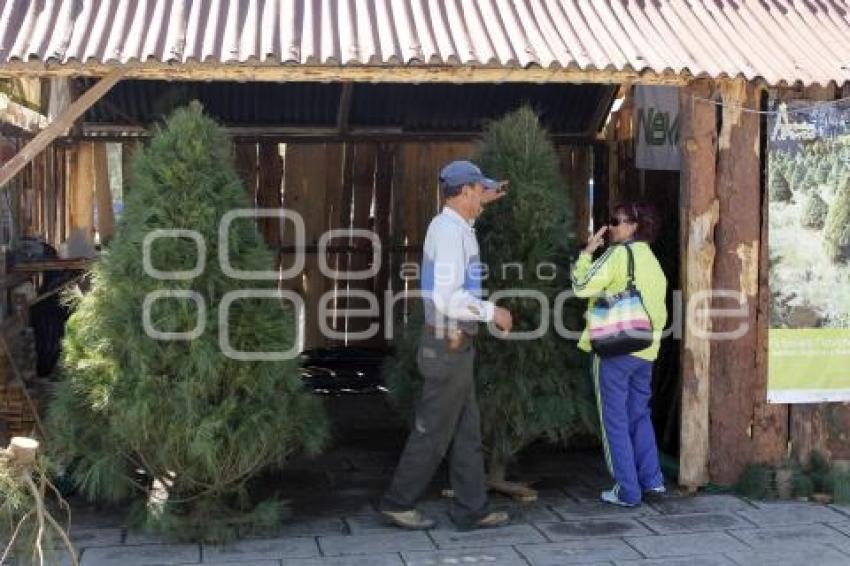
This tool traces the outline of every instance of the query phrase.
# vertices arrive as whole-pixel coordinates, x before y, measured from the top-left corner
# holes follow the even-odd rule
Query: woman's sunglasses
[[[613,217],[609,220],[608,224],[612,227],[616,227],[621,224],[628,223],[632,223],[635,221],[630,218]]]

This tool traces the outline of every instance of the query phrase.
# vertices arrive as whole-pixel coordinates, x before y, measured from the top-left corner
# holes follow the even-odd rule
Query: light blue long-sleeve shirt
[[[471,224],[450,207],[444,207],[441,213],[432,220],[428,229],[423,247],[421,286],[423,292],[424,312],[427,323],[437,328],[456,327],[473,334],[476,322],[488,322],[494,319],[495,305],[491,302],[482,299],[482,278],[483,272],[479,257],[479,248],[475,232]]]

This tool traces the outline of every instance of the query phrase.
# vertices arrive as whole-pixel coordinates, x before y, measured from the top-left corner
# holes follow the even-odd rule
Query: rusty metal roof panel
[[[630,71],[714,77],[740,76],[769,82],[842,83],[850,79],[850,0],[308,0],[0,0],[0,64],[59,65],[165,63],[234,64],[483,66],[494,67]]]

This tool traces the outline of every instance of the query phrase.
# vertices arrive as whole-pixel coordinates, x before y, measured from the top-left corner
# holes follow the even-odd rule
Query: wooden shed
[[[850,75],[850,5],[840,0],[812,3],[771,0],[756,3],[724,1],[436,0],[62,0],[55,2],[7,0],[0,5],[0,122],[0,190],[11,197],[0,214],[0,236],[7,247],[24,236],[36,236],[57,249],[75,232],[93,244],[108,241],[121,192],[120,170],[165,111],[197,98],[234,136],[238,170],[257,207],[298,210],[306,221],[308,261],[302,274],[285,284],[305,296],[308,320],[325,290],[359,286],[374,291],[407,289],[417,281],[403,277],[402,264],[417,261],[428,220],[439,209],[436,172],[449,159],[469,156],[485,122],[525,103],[537,109],[557,146],[566,183],[576,205],[579,230],[607,217],[609,202],[638,197],[658,203],[668,223],[658,250],[672,287],[682,291],[680,305],[706,289],[741,289],[752,325],[740,340],[711,343],[697,330],[723,327],[728,321],[697,317],[698,325],[664,342],[658,379],[672,405],[658,408],[679,455],[681,485],[733,482],[749,462],[777,462],[790,452],[804,460],[816,449],[836,458],[850,458],[850,445],[842,433],[850,423],[850,411],[843,405],[771,405],[766,402],[767,275],[764,152],[766,98],[830,100],[845,96]],[[681,171],[636,169],[633,91],[644,84],[679,88]],[[4,320],[10,334],[20,334],[25,303],[41,299],[24,284],[47,270],[84,270],[84,259],[19,263],[2,272]],[[318,261],[353,270],[368,267],[372,250],[362,241],[331,247],[325,259],[317,255],[319,235],[334,228],[372,230],[382,242],[382,268],[371,278],[351,283],[319,275]],[[258,226],[285,266],[294,252],[286,225],[266,218]],[[336,318],[330,324],[342,337],[328,342],[313,323],[304,325],[305,348],[344,343],[360,322]],[[0,418],[10,398],[9,387],[0,399]],[[390,321],[404,324],[404,307]]]

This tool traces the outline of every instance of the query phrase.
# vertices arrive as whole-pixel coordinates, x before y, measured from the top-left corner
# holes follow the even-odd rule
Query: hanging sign
[[[634,93],[634,126],[636,167],[640,169],[669,170],[680,170],[679,138],[679,91],[678,87],[658,86],[636,86]]]

